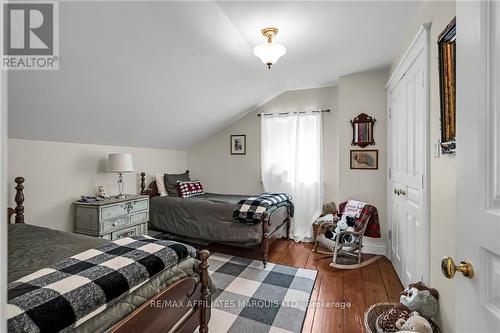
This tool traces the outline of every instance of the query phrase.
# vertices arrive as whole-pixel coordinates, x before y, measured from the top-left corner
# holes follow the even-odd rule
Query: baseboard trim
[[[369,245],[364,245],[363,248],[363,253],[368,253],[373,254],[386,256],[386,249],[385,245],[377,244],[373,244]]]

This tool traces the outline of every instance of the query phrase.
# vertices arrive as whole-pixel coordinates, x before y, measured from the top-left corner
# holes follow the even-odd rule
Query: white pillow
[[[162,174],[156,173],[155,175],[156,183],[160,196],[168,196],[164,182],[164,175]]]

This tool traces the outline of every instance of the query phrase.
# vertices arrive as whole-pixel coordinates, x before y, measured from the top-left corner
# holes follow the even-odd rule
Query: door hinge
[[[389,170],[389,179],[393,178],[392,177],[392,173],[390,168]]]
[[[389,239],[392,239],[392,230],[389,230],[388,235]]]
[[[393,109],[389,108],[389,112],[388,117],[391,118],[392,116],[392,110]]]
[[[421,176],[422,182],[422,190],[424,187],[424,182],[425,184],[424,180],[424,176],[423,175]]]

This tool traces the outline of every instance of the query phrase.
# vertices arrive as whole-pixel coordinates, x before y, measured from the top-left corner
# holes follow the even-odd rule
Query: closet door
[[[405,285],[411,282],[424,280],[425,268],[424,252],[426,241],[424,223],[425,215],[424,191],[423,191],[426,162],[425,154],[426,136],[425,130],[426,112],[424,84],[424,58],[422,54],[415,61],[401,82],[406,93],[405,100],[406,106],[402,111],[405,115],[406,128],[404,142],[404,171],[401,197],[404,202],[404,216],[403,220],[405,236],[405,254],[403,266],[404,272],[403,280]]]
[[[406,125],[404,108],[405,104],[406,91],[398,85],[390,95],[391,115],[390,122],[391,134],[390,132],[391,144],[391,159],[390,163],[391,173],[391,188],[393,189],[390,193],[390,223],[389,227],[391,231],[390,244],[391,260],[396,271],[401,280],[403,274],[404,250],[403,246],[405,243],[404,237],[406,233],[404,229],[405,226],[403,222],[405,218],[404,210],[404,201],[399,192],[404,186],[405,154],[405,137]]]
[[[390,119],[388,136],[390,143],[390,174],[388,200],[389,216],[390,238],[389,242],[391,261],[403,285],[418,281],[428,282],[428,265],[429,259],[427,230],[428,226],[428,214],[426,200],[426,184],[428,144],[428,103],[427,60],[428,33],[424,27],[414,45],[409,49],[407,58],[402,63],[397,70],[398,78],[392,78],[389,82],[389,95]]]

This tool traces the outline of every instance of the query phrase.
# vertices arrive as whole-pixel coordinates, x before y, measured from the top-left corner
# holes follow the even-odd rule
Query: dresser
[[[138,235],[147,234],[147,224],[149,220],[149,196],[145,195],[128,195],[124,198],[111,198],[95,202],[73,202],[75,217],[75,232],[111,240]]]

